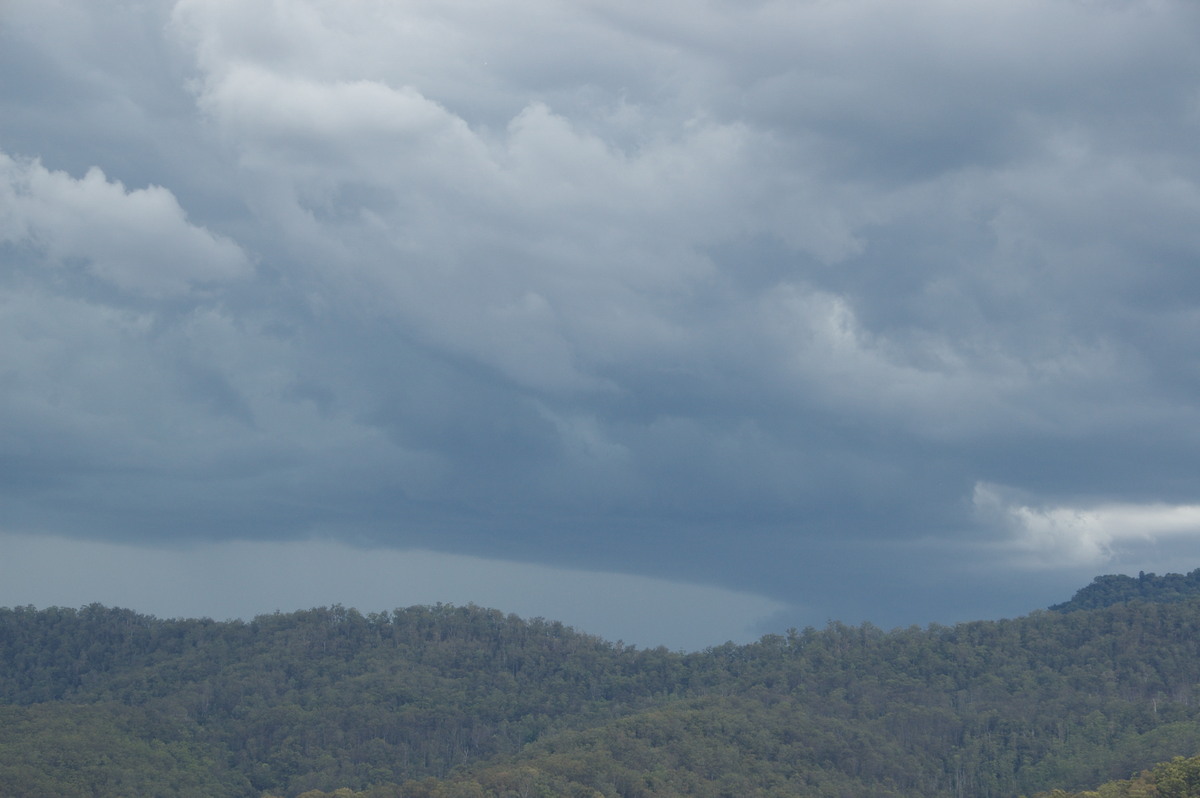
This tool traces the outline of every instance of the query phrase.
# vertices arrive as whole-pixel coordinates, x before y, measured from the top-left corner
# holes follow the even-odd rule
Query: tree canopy
[[[689,654],[614,644],[544,619],[527,620],[481,607],[441,605],[367,614],[338,606],[260,616],[252,621],[164,620],[104,606],[0,609],[0,796],[343,796],[429,798],[555,795],[648,798],[656,796],[1018,796],[1056,789],[1080,790],[1200,752],[1200,598],[1143,601],[1068,612],[1035,612],[1022,618],[894,630],[834,623]]]

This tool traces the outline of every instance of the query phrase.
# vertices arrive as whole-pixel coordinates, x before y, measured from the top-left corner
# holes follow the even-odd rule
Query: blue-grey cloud
[[[1061,598],[1090,570],[1142,567],[1200,542],[1196,490],[1200,220],[1200,11],[1187,2],[834,3],[668,4],[362,4],[299,0],[260,6],[216,0],[154,0],[132,5],[9,1],[0,14],[0,126],[0,344],[6,354],[1,405],[3,522],[9,529],[121,540],[302,540],[316,533],[374,546],[407,547],[692,580],[759,592],[796,606],[796,617],[860,616],[895,623],[1014,612]]]

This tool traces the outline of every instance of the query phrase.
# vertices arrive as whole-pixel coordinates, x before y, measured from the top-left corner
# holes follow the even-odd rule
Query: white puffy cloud
[[[1039,568],[1102,568],[1128,559],[1128,552],[1178,540],[1200,542],[1200,505],[1156,503],[1141,504],[1102,502],[1090,505],[1074,505],[1030,506],[1008,496],[1002,487],[981,483],[976,485],[973,499],[977,510],[1001,522],[1009,537],[1002,545],[1020,565]],[[1147,561],[1143,552],[1141,562]]]
[[[118,181],[109,181],[100,169],[94,167],[78,180],[61,171],[50,171],[37,161],[18,161],[0,151],[0,242],[31,245],[59,266],[82,261],[90,272],[126,292],[156,299],[186,293],[192,290],[248,277],[252,271],[250,260],[235,242],[190,223],[171,191],[159,186],[128,190]]]

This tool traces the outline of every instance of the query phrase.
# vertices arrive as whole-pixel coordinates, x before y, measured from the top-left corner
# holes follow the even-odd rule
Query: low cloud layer
[[[674,650],[698,650],[722,641],[750,642],[766,631],[765,621],[786,610],[784,603],[724,589],[611,573],[579,571],[432,552],[363,550],[331,541],[227,542],[162,548],[41,536],[0,534],[0,606],[81,606],[95,602],[132,608],[161,617],[251,618],[269,612],[341,604],[367,613],[440,602],[498,607],[525,617],[558,620],[609,640],[644,647],[665,646]]]
[[[416,549],[750,590],[793,608],[791,620],[905,623],[1019,612],[1066,597],[1090,571],[1196,568],[1190,520],[1197,497],[1200,204],[1200,8],[1182,0],[1010,2],[668,3],[430,3],[184,0],[120,4],[8,0],[0,15],[0,131],[0,528],[141,546],[206,541],[304,541],[314,535],[387,551]]]

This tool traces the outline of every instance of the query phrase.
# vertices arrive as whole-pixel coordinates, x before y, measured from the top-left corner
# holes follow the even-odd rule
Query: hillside
[[[1080,790],[1200,749],[1200,599],[1138,602],[1067,613],[1041,611],[1022,618],[892,631],[835,624],[687,654],[618,646],[554,623],[473,607],[420,607],[368,615],[340,607],[262,616],[253,621],[165,620],[105,607],[0,609],[0,796],[319,796],[321,791],[368,796],[898,796],[1015,796],[1058,788]]]
[[[1092,583],[1077,591],[1071,600],[1050,607],[1051,611],[1066,612],[1084,609],[1097,609],[1131,601],[1171,602],[1200,597],[1200,568],[1185,575],[1170,573],[1159,576],[1153,573],[1140,572],[1137,578],[1124,575],[1106,575],[1096,577]]]

